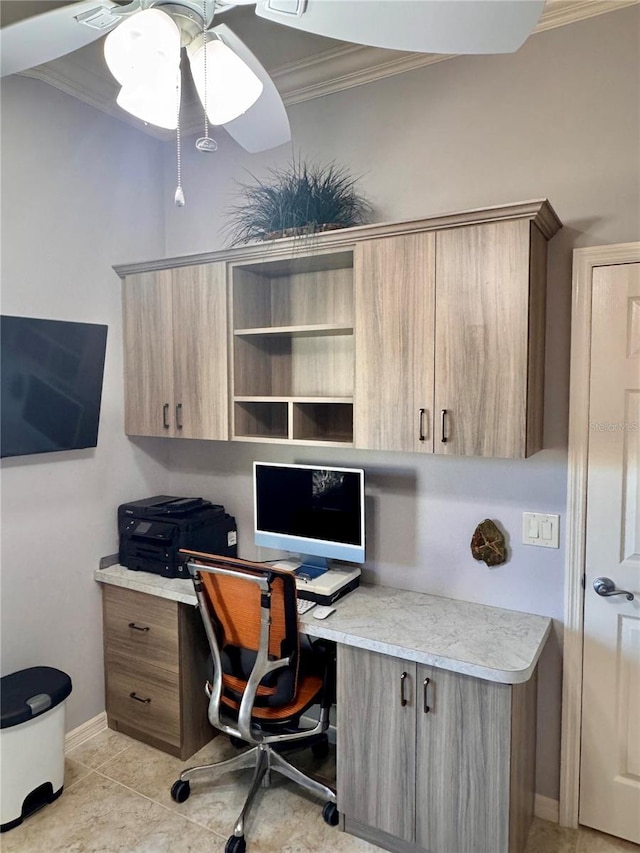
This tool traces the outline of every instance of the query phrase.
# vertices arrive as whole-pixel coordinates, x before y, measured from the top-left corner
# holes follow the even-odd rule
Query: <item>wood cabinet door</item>
[[[435,851],[454,851],[458,853],[506,853],[509,849],[509,818],[511,687],[431,667],[417,666],[418,688],[416,770],[416,841],[420,848]]]
[[[154,436],[171,435],[173,422],[170,418],[173,408],[173,334],[172,311],[172,272],[164,270],[128,276],[123,283],[124,384],[125,390],[125,433],[132,435],[147,435]]]
[[[530,224],[528,219],[457,228],[436,233],[436,254],[435,408],[436,412],[435,453],[505,457],[524,457],[527,449],[527,423]]]
[[[415,793],[415,663],[360,649],[338,645],[338,679],[337,734],[339,746],[337,752],[337,808],[347,817],[412,843],[414,837]],[[401,691],[403,683],[406,705],[401,705]]]
[[[355,247],[355,354],[354,443],[357,448],[385,450],[433,452],[434,281],[435,261],[435,234],[421,233],[365,241]]]
[[[171,414],[175,428],[173,434],[179,437],[223,440],[228,438],[227,309],[226,266],[223,262],[178,268],[172,271],[173,299],[174,408]]]

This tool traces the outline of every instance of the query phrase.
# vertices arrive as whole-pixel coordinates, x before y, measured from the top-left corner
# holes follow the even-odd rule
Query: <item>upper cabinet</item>
[[[542,447],[546,262],[547,242],[561,226],[548,201],[535,201],[403,223],[364,226],[299,238],[278,240],[209,254],[115,268],[124,279],[126,430],[129,434],[342,446],[366,449],[517,458],[527,457]]]
[[[362,243],[356,247],[355,300],[356,313],[355,447],[381,450],[433,452],[434,342],[435,296],[435,234],[429,232],[380,238]]]
[[[528,221],[517,220],[442,231],[436,235],[436,314],[435,337],[435,452],[459,455],[522,458],[541,450],[543,419],[544,328],[546,284],[546,242],[537,227]]]
[[[228,435],[227,370],[227,315],[225,265],[215,263],[127,275],[123,287],[125,414],[125,430],[126,434],[226,440]]]

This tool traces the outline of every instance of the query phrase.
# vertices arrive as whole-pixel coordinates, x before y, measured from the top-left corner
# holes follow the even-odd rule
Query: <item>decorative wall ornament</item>
[[[505,538],[503,534],[492,520],[486,519],[479,523],[474,532],[471,542],[471,552],[474,559],[485,562],[490,567],[499,565],[505,562],[507,558]]]
[[[364,224],[368,221],[372,211],[371,204],[355,190],[356,181],[345,168],[332,163],[321,165],[295,160],[283,168],[271,168],[266,179],[259,179],[252,175],[252,183],[238,182],[241,201],[227,211],[232,218],[228,228],[233,246],[253,241],[275,239],[282,237],[305,235]]]

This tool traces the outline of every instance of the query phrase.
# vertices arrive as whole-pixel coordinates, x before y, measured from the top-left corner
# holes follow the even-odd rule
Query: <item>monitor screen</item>
[[[91,447],[97,446],[97,440],[107,333],[107,326],[93,324],[2,315],[0,319],[0,360],[1,382],[0,405],[0,456],[7,457]]]
[[[364,515],[364,471],[360,469],[254,462],[254,513],[255,541],[257,545],[281,549],[312,556],[357,562],[363,562],[365,558]]]

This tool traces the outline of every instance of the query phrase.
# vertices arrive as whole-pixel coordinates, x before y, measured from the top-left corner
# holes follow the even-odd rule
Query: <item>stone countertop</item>
[[[363,585],[334,604],[337,610],[325,620],[315,619],[311,610],[299,618],[308,635],[466,674],[494,682],[513,684],[527,681],[531,676],[551,628],[550,618],[431,595],[379,586]],[[145,572],[134,572],[120,566],[95,571],[95,580],[195,606],[196,597],[190,582],[183,579],[169,579]]]

